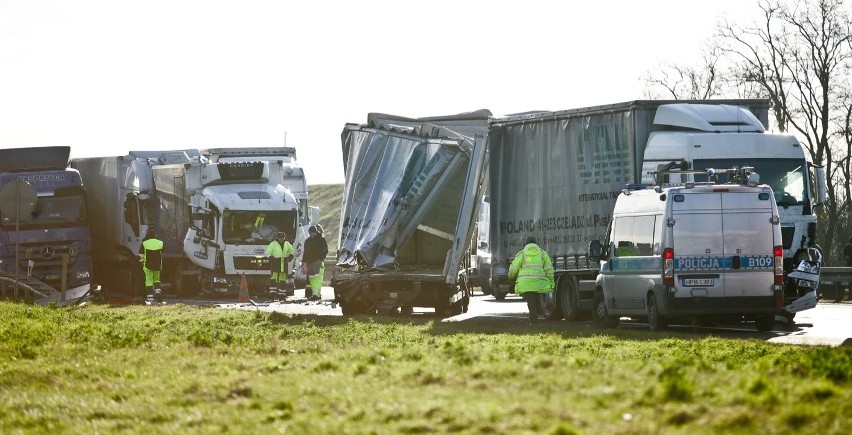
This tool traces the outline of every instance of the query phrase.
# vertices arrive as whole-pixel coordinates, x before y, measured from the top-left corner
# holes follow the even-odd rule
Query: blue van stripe
[[[715,270],[733,270],[733,256],[679,256],[674,259],[674,267],[676,271],[692,271]],[[751,255],[749,256],[740,256],[740,270],[771,270],[774,266],[774,257],[771,255]]]

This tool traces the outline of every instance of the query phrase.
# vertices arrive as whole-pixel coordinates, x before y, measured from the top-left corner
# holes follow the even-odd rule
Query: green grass
[[[320,222],[324,230],[324,236],[329,246],[329,252],[332,254],[336,252],[338,245],[338,241],[340,222],[340,212],[342,204],[343,184],[327,184],[323,185],[308,185],[308,191],[310,192],[309,205],[319,207],[321,215]]]
[[[852,408],[852,348],[803,347],[745,340],[621,330],[607,331],[554,321],[530,328],[520,323],[443,323],[426,318],[368,318],[316,317],[183,306],[115,308],[95,305],[66,309],[0,302],[0,433],[96,432],[163,433],[513,433],[849,433]]]

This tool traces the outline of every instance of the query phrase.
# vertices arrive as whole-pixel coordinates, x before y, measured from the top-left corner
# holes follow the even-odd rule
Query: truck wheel
[[[773,315],[769,315],[757,319],[755,324],[757,331],[764,332],[771,331],[774,327],[775,320]]]
[[[541,293],[539,297],[541,313],[547,320],[560,320],[562,317],[562,311],[558,299],[557,293],[555,292]]]
[[[664,330],[667,326],[667,319],[659,313],[655,296],[652,292],[648,297],[648,303],[647,301],[648,311],[648,322],[650,330],[655,331],[659,331]]]
[[[485,295],[488,295],[492,293],[492,288],[489,280],[486,276],[486,278],[480,278],[479,283],[480,287],[480,291]]]
[[[578,320],[580,312],[577,297],[576,284],[574,278],[570,277],[561,278],[559,285],[559,298],[558,298],[564,318],[569,321],[573,321]]]
[[[594,308],[592,313],[593,321],[600,327],[609,329],[614,328],[618,325],[620,319],[609,314],[606,305],[604,297],[602,292],[597,292],[594,301]]]

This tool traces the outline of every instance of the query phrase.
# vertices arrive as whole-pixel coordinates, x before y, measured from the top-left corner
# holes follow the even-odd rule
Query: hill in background
[[[318,184],[318,185],[308,185],[309,199],[309,205],[319,207],[321,216],[320,223],[324,230],[324,237],[328,244],[330,254],[336,253],[338,246],[338,241],[340,225],[340,217],[344,184]]]

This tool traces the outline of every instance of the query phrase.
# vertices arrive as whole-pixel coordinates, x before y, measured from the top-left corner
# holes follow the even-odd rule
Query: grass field
[[[696,336],[570,327],[561,322],[547,322],[538,327],[486,323],[444,323],[413,318],[307,317],[178,305],[162,307],[91,305],[67,309],[0,302],[0,433],[342,433],[621,433],[850,433],[852,404],[852,348],[802,347]]]

